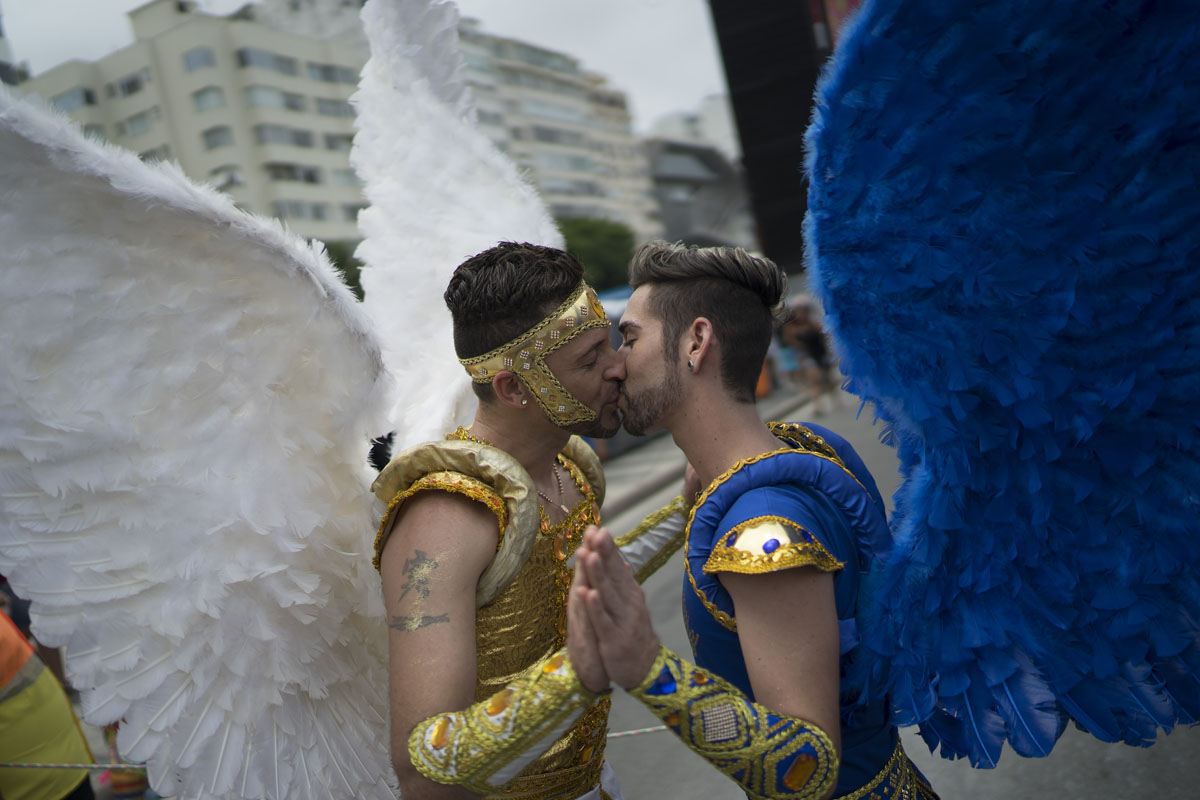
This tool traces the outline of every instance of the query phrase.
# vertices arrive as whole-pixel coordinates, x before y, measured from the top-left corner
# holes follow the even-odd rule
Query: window
[[[151,82],[151,73],[149,68],[144,68],[134,73],[126,76],[116,81],[116,91],[123,97],[128,97],[141,91],[145,86]]]
[[[138,113],[124,120],[125,133],[129,136],[139,136],[148,132],[153,126],[153,121],[161,114],[156,106],[148,110]]]
[[[588,172],[596,171],[596,166],[590,157],[559,152],[537,152],[534,157],[537,166],[542,169],[559,171]]]
[[[170,149],[168,145],[164,144],[159,146],[139,153],[139,158],[145,162],[149,162],[166,161],[170,159]]]
[[[354,170],[350,168],[336,168],[331,171],[331,184],[335,186],[346,187],[360,187],[362,184]]]
[[[585,137],[579,132],[534,125],[532,129],[533,138],[538,141],[577,146],[586,146]]]
[[[254,127],[257,144],[282,144],[308,148],[313,146],[313,134],[309,131],[276,124],[263,124]]]
[[[359,212],[367,207],[365,204],[346,204],[342,206],[343,220],[347,222],[357,222]]]
[[[298,65],[296,59],[267,51],[254,48],[243,48],[236,51],[237,60],[240,67],[253,67],[271,70],[287,75],[298,75]]]
[[[233,141],[232,131],[230,127],[226,126],[217,126],[205,130],[202,134],[203,141],[206,149],[211,150],[221,147],[231,145]]]
[[[308,62],[307,69],[309,78],[317,81],[355,85],[358,81],[358,71],[350,68],[337,65]]]
[[[226,104],[224,93],[220,87],[210,86],[196,91],[192,94],[194,106],[196,111],[201,112],[213,109],[224,107]]]
[[[210,173],[210,182],[217,190],[224,191],[245,183],[241,167],[235,164],[228,164],[215,168]]]
[[[327,216],[327,204],[293,200],[285,200],[273,202],[272,211],[273,215],[280,219],[309,219],[319,221],[325,220]]]
[[[316,184],[321,183],[319,167],[308,166],[291,163],[275,163],[267,163],[266,168],[269,178],[274,181],[302,182]]]
[[[307,106],[305,97],[297,93],[286,92],[276,88],[256,85],[248,87],[245,91],[246,103],[248,107],[256,107],[277,108],[298,111],[305,111]]]
[[[191,72],[196,70],[215,66],[216,62],[214,53],[210,48],[201,46],[187,51],[183,54],[183,60],[186,72]]]
[[[52,97],[51,103],[54,108],[63,113],[69,113],[78,109],[85,105],[96,105],[96,96],[93,89],[81,87],[77,87]]]
[[[522,102],[524,112],[528,115],[569,122],[581,123],[585,121],[585,115],[581,109],[557,103],[536,99],[527,99]]]
[[[324,136],[325,148],[329,150],[350,150],[353,138],[352,134],[334,134],[326,133]]]
[[[321,115],[337,117],[355,117],[355,111],[348,101],[322,98],[316,98],[316,110]]]
[[[504,116],[499,112],[479,108],[476,113],[477,122],[481,125],[502,125],[504,122]]]

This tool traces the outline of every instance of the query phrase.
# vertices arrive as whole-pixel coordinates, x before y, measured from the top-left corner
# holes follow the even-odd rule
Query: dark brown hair
[[[459,358],[469,358],[484,354],[516,338],[536,325],[570,296],[583,278],[583,268],[573,256],[561,250],[525,243],[503,242],[470,258],[457,267],[444,294],[444,300],[452,315],[455,349]],[[485,400],[495,396],[490,386],[474,383],[475,395]]]
[[[646,284],[653,287],[649,300],[649,310],[662,321],[664,358],[674,360],[681,335],[697,317],[709,318],[721,350],[720,368],[724,385],[737,400],[751,403],[771,338],[775,314],[786,287],[786,274],[770,259],[752,256],[741,248],[725,247],[697,247],[652,240],[637,250],[630,263],[630,284],[636,288]]]

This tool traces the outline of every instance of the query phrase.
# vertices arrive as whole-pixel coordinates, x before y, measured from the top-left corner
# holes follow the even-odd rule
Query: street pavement
[[[1072,728],[1061,738],[1049,758],[1025,759],[1007,749],[996,770],[973,769],[966,761],[950,761],[932,754],[913,728],[901,731],[905,748],[944,800],[967,798],[975,800],[1067,800],[1106,797],[1139,800],[1200,797],[1200,779],[1195,767],[1200,758],[1200,726],[1178,729],[1148,749],[1103,743]],[[619,690],[614,692],[607,755],[619,778],[627,800],[746,800],[735,785],[665,731],[622,736],[621,733],[659,725],[659,721],[638,702]],[[634,528],[646,514],[664,505],[681,490],[684,459],[668,436],[661,436],[606,463],[608,493],[602,515],[614,536]],[[780,392],[759,403],[764,419],[817,422],[843,435],[866,461],[891,512],[891,498],[900,483],[895,451],[879,442],[880,426],[874,425],[870,407],[858,414],[858,401],[850,395],[841,395],[841,408],[822,416],[812,416],[813,409]],[[685,655],[691,653],[681,620],[682,556],[677,554],[643,585],[657,632],[667,646]]]

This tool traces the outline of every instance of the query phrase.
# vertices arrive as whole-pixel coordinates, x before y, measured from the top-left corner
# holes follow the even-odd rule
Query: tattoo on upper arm
[[[401,573],[408,576],[397,601],[402,600],[410,591],[414,591],[419,599],[426,599],[430,596],[429,573],[438,567],[438,562],[420,550],[416,550],[412,558],[406,559]],[[415,608],[412,616],[393,616],[389,621],[389,628],[401,631],[413,631],[435,624],[449,621],[448,613],[437,615],[422,615],[419,608]]]
[[[397,600],[402,600],[410,590],[415,590],[418,596],[423,599],[428,598],[430,593],[429,582],[429,573],[438,566],[438,561],[428,557],[423,551],[417,549],[412,558],[406,560],[402,569],[402,574],[410,576],[402,587],[403,591]]]
[[[389,628],[400,631],[414,631],[427,626],[444,622],[449,622],[449,618],[448,613],[435,616],[416,615],[414,616],[393,616],[389,622]]]

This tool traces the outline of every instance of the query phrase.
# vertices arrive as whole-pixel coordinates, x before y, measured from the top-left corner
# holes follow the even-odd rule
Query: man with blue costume
[[[627,371],[621,402],[626,428],[636,434],[667,427],[704,486],[688,521],[683,589],[685,617],[696,665],[662,647],[652,629],[642,594],[606,532],[590,528],[581,547],[571,602],[569,644],[573,662],[582,675],[588,661],[601,661],[609,677],[651,708],[686,743],[757,798],[890,797],[930,798],[936,795],[903,752],[884,697],[865,705],[838,684],[857,652],[856,614],[869,558],[889,537],[882,499],[862,461],[845,440],[822,427],[762,422],[754,404],[754,381],[770,340],[772,315],[787,281],[775,264],[733,248],[693,248],[652,242],[637,252],[629,269],[634,292],[620,324]]]

